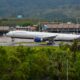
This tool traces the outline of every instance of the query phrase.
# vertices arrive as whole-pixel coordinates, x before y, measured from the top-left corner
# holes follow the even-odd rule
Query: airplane
[[[72,41],[76,39],[80,39],[80,35],[74,34],[61,33],[57,33],[43,32],[38,32],[34,31],[36,32],[29,31],[19,30],[14,30],[16,31],[11,31],[6,34],[6,36],[13,38],[12,39],[13,42],[14,40],[14,38],[18,38],[29,39],[34,39],[34,42],[43,42],[48,41],[49,44],[54,44],[54,41]]]

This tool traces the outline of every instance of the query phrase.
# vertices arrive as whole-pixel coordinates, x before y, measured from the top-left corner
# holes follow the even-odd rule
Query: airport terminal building
[[[37,27],[41,27],[37,30],[39,31],[44,31],[53,32],[58,33],[56,32],[61,33],[75,33],[79,34],[80,32],[80,24],[76,24],[68,22],[69,23],[55,23],[43,22],[45,23],[41,23],[40,22],[41,26],[25,26],[26,27],[18,26],[13,27],[9,26],[0,26],[0,35],[2,35],[10,31],[11,30],[21,30],[32,31],[36,31],[37,29]],[[47,28],[44,28],[46,24]],[[41,29],[42,27],[42,30]],[[41,30],[39,30],[39,29],[40,29]]]
[[[0,36],[2,36],[2,35],[7,33],[10,29],[10,27],[8,26],[0,26]]]
[[[52,23],[43,23],[43,25],[47,25],[48,26],[47,29],[48,32],[53,32],[66,33],[80,33],[80,24],[76,24],[68,22],[69,23],[58,23],[60,24]]]

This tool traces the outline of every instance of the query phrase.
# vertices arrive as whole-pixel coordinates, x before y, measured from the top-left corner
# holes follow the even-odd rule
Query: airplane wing
[[[42,37],[44,41],[45,40],[54,40],[55,39],[57,35],[53,35],[55,36],[51,36],[45,37],[46,36]]]
[[[45,39],[54,38],[58,35],[53,36],[43,37]]]

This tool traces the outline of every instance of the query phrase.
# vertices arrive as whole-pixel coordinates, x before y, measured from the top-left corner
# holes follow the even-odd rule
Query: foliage
[[[71,45],[63,45],[63,48],[62,45],[59,46],[61,47],[25,47],[21,46],[13,47],[0,47],[0,80],[66,80],[67,76],[67,63],[68,65],[68,76],[69,80],[80,80],[80,51],[76,49],[75,51],[71,50],[76,46],[73,45],[69,46]],[[76,60],[74,63],[73,58],[73,52],[77,53],[76,54]],[[68,59],[68,64],[67,62]]]
[[[3,18],[5,19],[0,19],[0,25],[3,26],[17,26],[15,25],[24,26],[34,26],[32,25],[36,24],[35,19],[34,21],[26,19],[9,19]]]

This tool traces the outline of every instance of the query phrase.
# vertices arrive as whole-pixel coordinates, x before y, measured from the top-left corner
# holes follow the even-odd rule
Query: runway
[[[13,43],[10,37],[3,36],[1,37],[0,38],[0,46],[33,46],[31,47],[38,46],[59,46],[59,44],[57,43],[54,45],[48,45],[44,43],[35,43],[34,40],[30,39],[21,39],[15,38]]]
[[[0,38],[0,46],[32,46],[30,47],[39,46],[60,46],[58,45],[62,42],[58,41],[60,42],[55,42],[55,44],[51,45],[47,45],[47,43],[37,43],[33,41],[35,40],[31,39],[21,39],[15,38],[13,43],[10,37],[3,36],[1,37]],[[70,44],[72,43],[66,42],[64,42]]]

